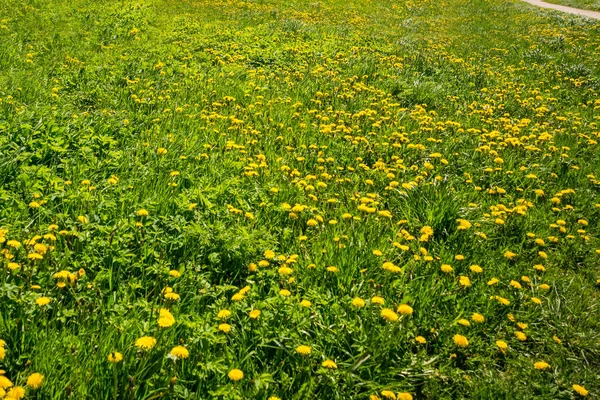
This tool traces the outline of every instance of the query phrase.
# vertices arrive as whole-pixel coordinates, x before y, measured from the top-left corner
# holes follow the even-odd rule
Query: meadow
[[[564,5],[576,8],[592,10],[593,11],[600,11],[600,1],[596,0],[550,0],[547,2],[551,3]]]
[[[73,0],[0,0],[0,399],[403,399],[572,399],[600,397],[600,23],[534,8],[515,0],[374,1],[370,0],[171,0],[97,1]]]

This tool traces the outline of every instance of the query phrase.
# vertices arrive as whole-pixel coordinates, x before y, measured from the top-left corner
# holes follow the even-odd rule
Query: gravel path
[[[553,9],[568,13],[573,14],[584,16],[589,18],[598,19],[600,20],[600,12],[588,10],[579,9],[571,7],[554,4],[544,2],[540,0],[522,0],[530,4],[540,7]]]

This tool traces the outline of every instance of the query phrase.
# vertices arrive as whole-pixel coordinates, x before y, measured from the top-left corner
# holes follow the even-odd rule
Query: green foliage
[[[568,399],[578,396],[572,385],[582,385],[595,397],[600,391],[600,325],[599,321],[600,235],[600,25],[574,17],[535,11],[520,3],[479,0],[412,3],[328,0],[323,2],[145,0],[112,2],[0,0],[0,339],[5,341],[1,367],[14,386],[26,387],[26,398],[116,399],[205,398],[242,399],[369,399],[392,392],[400,398],[511,398]],[[45,376],[41,388],[26,381],[35,371]],[[149,349],[136,341],[147,335],[157,340]],[[227,374],[239,368],[245,376],[236,382]],[[544,370],[533,365],[542,360],[551,366]],[[310,354],[301,354],[300,345],[310,346]],[[160,319],[167,309],[174,318]],[[400,312],[406,303],[414,312]]]

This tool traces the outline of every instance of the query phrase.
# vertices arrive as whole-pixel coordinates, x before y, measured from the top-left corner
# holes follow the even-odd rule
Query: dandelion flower
[[[386,320],[390,322],[394,322],[398,320],[399,318],[399,316],[392,310],[387,308],[383,308],[385,309],[382,309],[380,315]]]
[[[230,325],[226,323],[221,323],[223,324],[219,324],[218,328],[221,332],[228,333],[231,329],[231,325]]]
[[[583,386],[576,384],[572,385],[572,387],[575,392],[581,396],[584,397],[588,396],[589,392]]]
[[[293,273],[293,269],[289,268],[288,266],[284,265],[278,269],[278,273],[281,275],[286,276],[284,275],[289,275]]]
[[[240,301],[244,299],[245,297],[243,293],[237,292],[239,293],[235,293],[231,298],[232,301]]]
[[[470,277],[464,276],[460,276],[459,278],[459,282],[461,286],[466,287],[467,287],[471,286],[471,282],[469,278]]]
[[[453,336],[453,340],[456,345],[460,347],[465,348],[469,345],[468,339],[464,336],[457,334]]]
[[[39,389],[42,385],[44,377],[42,374],[38,373],[32,373],[28,378],[26,384],[29,388],[34,389]]]
[[[328,359],[322,362],[322,366],[329,369],[337,369],[337,364],[332,360]]]
[[[301,306],[307,308],[308,308],[312,306],[312,303],[310,301],[306,300],[302,300],[300,303]]]
[[[252,319],[258,319],[261,313],[261,311],[256,309],[249,312],[249,317]]]
[[[453,271],[453,267],[452,269],[451,265],[445,264],[443,264],[440,268],[442,272],[447,273],[449,273]]]
[[[271,250],[266,250],[264,253],[264,257],[267,259],[271,260],[275,258],[275,252]]]
[[[397,400],[413,400],[413,396],[410,393],[404,392],[397,394]]]
[[[485,317],[481,314],[477,313],[473,313],[472,315],[472,319],[473,321],[478,323],[482,323],[485,321]]]
[[[470,228],[471,228],[472,224],[468,221],[464,219],[457,219],[458,224],[459,222],[458,230],[466,230]]]
[[[527,339],[527,335],[524,333],[520,331],[516,331],[515,333],[515,337],[519,340],[522,341],[526,341]]]
[[[302,355],[308,355],[312,352],[312,348],[309,346],[303,345],[301,345],[296,348],[296,352]]]
[[[554,339],[556,343],[561,344],[562,342],[562,341],[558,336],[554,335],[553,336],[553,341]]]
[[[228,318],[231,314],[231,311],[227,310],[228,309],[223,309],[218,312],[217,317],[220,319],[224,319]]]
[[[178,345],[178,346],[173,347],[169,353],[172,356],[177,358],[178,359],[183,359],[188,358],[189,355],[189,351],[183,346]]]
[[[478,265],[471,265],[470,268],[471,271],[475,273],[482,273],[483,271],[483,269]]]
[[[352,300],[352,305],[357,308],[363,308],[365,305],[365,301],[362,299],[358,297],[357,297]]]
[[[392,273],[398,273],[402,272],[402,268],[399,267],[390,262],[384,262],[382,266],[383,269],[388,271]]]
[[[0,375],[0,389],[6,389],[13,386],[13,384],[6,376],[2,375]]]
[[[156,345],[157,341],[154,337],[148,336],[145,336],[138,338],[135,343],[135,346],[141,349],[145,350],[149,350],[153,348]]]
[[[395,393],[391,391],[387,390],[383,390],[382,392],[381,390],[381,394],[384,398],[392,400],[396,400],[397,399]]]
[[[120,362],[123,358],[123,357],[122,353],[118,352],[111,352],[108,356],[108,361],[112,363],[116,363]]]
[[[425,344],[427,343],[426,339],[422,336],[417,336],[416,338],[415,336],[415,341],[420,344]]]
[[[499,340],[495,342],[497,346],[503,353],[508,349],[508,344],[504,341]]]
[[[24,398],[25,396],[25,389],[19,386],[16,386],[9,390],[6,394],[4,398],[6,400],[20,400]]]
[[[38,306],[42,307],[50,303],[51,299],[47,297],[38,297],[35,301]]]
[[[382,297],[378,296],[375,296],[371,298],[371,303],[376,304],[382,305],[386,302],[385,301]]]
[[[406,304],[401,304],[398,308],[397,310],[400,314],[405,316],[410,315],[413,313],[413,308],[410,306]]]
[[[159,317],[157,320],[158,325],[163,328],[169,327],[171,326],[175,323],[175,319],[173,315],[171,314],[169,310],[162,308],[159,311]]]
[[[534,368],[538,370],[545,370],[551,367],[550,366],[547,362],[541,361],[537,361],[539,362],[534,363]]]
[[[244,378],[244,372],[239,369],[232,369],[228,374],[229,379],[230,379],[233,381],[238,381]]]

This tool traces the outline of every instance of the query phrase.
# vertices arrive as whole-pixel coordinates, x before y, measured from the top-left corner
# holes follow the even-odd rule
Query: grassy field
[[[548,0],[547,2],[551,3],[564,5],[577,8],[598,11],[600,11],[600,0]]]
[[[568,399],[600,396],[600,23],[534,9],[517,1],[468,0],[410,1],[141,0],[137,1],[0,0],[0,340],[0,398],[10,399],[458,399]]]

